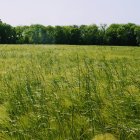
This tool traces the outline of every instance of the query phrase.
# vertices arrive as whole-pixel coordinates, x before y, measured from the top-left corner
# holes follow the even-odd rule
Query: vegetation
[[[94,24],[92,25],[83,25],[79,26],[75,25],[71,26],[58,26],[52,27],[54,26],[50,26],[44,27],[46,26],[35,24],[37,25],[25,26],[21,26],[13,27],[7,24],[0,22],[0,44],[51,44],[58,44],[89,45],[115,45],[132,46],[136,46],[140,45],[140,26],[131,23],[125,24],[113,24],[108,27],[105,24],[98,26]]]
[[[137,47],[127,47],[79,46],[59,46],[53,45],[49,46],[23,45],[19,46],[13,45],[0,45],[0,125],[0,140],[46,140],[53,140],[101,140],[105,139],[112,140],[140,140],[140,66],[140,49]],[[74,28],[72,37],[74,38],[74,34],[79,32],[79,27],[72,27]],[[47,27],[50,32],[50,40],[54,37],[51,33],[53,28],[51,27]],[[62,34],[62,27],[56,27]],[[111,26],[107,31],[108,36],[109,35]],[[94,32],[96,32],[98,28],[94,27]],[[30,28],[31,34],[34,28]],[[87,28],[83,25],[82,29]],[[41,30],[42,33],[45,30]]]

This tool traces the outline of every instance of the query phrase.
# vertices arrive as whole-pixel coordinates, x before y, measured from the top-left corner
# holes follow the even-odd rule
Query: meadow
[[[97,46],[51,45],[0,45],[0,140],[106,140],[140,140],[140,47],[102,46]]]

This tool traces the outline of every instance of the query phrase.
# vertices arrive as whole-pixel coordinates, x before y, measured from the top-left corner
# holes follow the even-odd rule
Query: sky
[[[96,25],[107,23],[105,24],[118,23],[126,23],[130,22],[132,23],[139,24],[140,26],[140,0],[0,0],[0,19],[4,22],[5,22],[14,26],[23,25],[39,24],[48,25],[71,25],[78,24],[76,25],[89,24],[98,24]]]

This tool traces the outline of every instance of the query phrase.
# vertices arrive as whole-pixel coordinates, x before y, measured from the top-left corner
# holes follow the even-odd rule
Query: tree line
[[[56,44],[87,45],[114,45],[139,46],[140,44],[140,26],[132,23],[124,24],[110,24],[112,25],[108,26],[105,24],[98,26],[94,24],[90,25],[83,25],[79,26],[75,25],[71,26],[45,26],[37,24],[36,25],[26,26],[22,26],[12,27],[11,25],[4,23],[0,20],[0,44]]]

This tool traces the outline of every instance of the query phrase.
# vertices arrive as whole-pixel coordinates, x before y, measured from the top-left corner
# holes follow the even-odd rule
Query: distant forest
[[[98,26],[94,24],[90,25],[83,25],[79,26],[75,25],[71,26],[45,26],[37,24],[29,26],[22,26],[12,27],[11,25],[4,23],[0,20],[0,44],[61,44],[82,45],[113,45],[136,46],[140,46],[140,25],[132,24],[134,23],[122,24],[110,24],[112,25],[108,26],[105,24]]]

